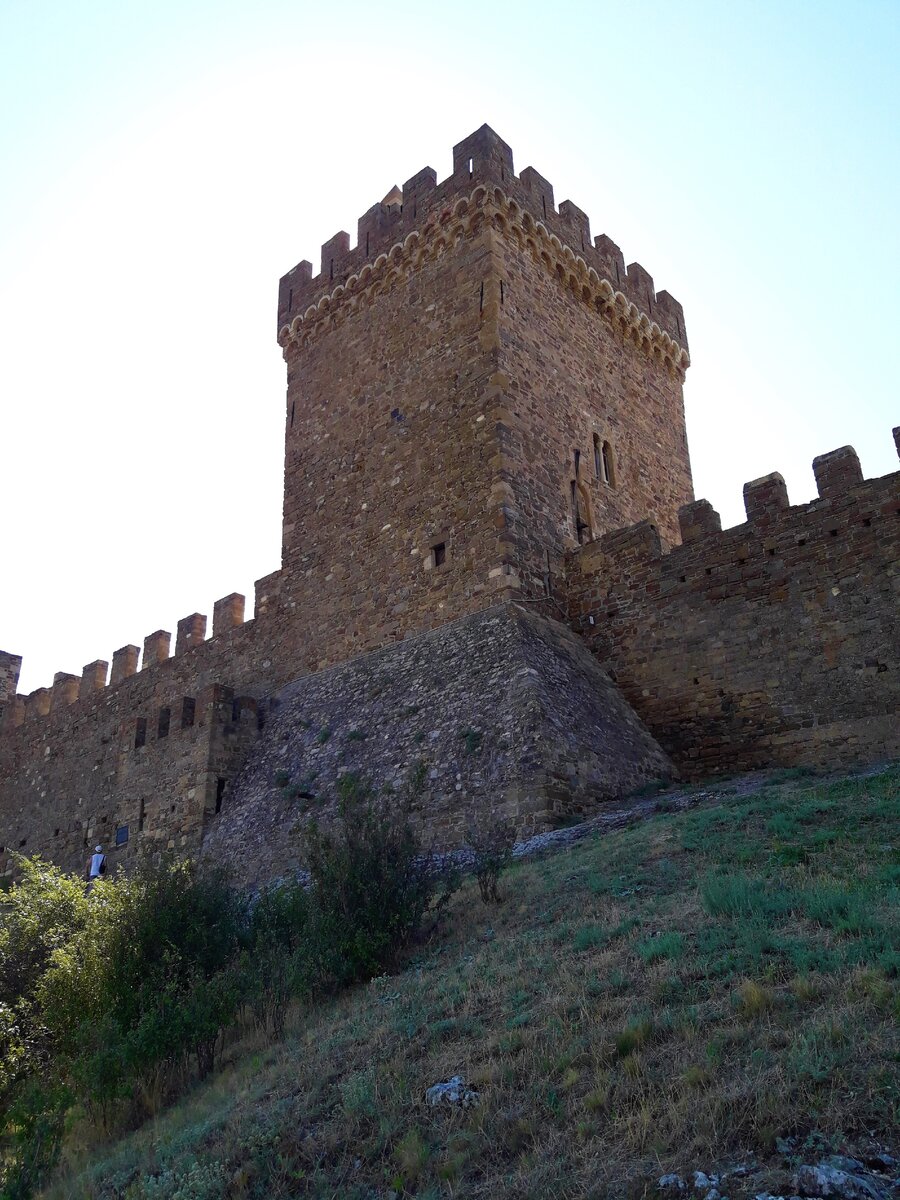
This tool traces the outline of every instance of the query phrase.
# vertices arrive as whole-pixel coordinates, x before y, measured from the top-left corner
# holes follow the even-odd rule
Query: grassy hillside
[[[898,946],[900,768],[864,778],[828,782],[786,777],[754,791],[736,782],[687,812],[667,813],[509,871],[500,907],[483,907],[473,882],[457,894],[444,930],[396,976],[382,977],[329,1003],[293,1014],[285,1041],[265,1047],[247,1040],[228,1049],[223,1070],[178,1105],[115,1145],[86,1146],[77,1122],[69,1135],[62,1172],[45,1196],[201,1200],[223,1197],[571,1197],[651,1194],[660,1175],[758,1158],[762,1173],[727,1186],[732,1198],[779,1182],[776,1139],[817,1132],[835,1147],[868,1134],[888,1144],[898,1125]],[[467,1109],[426,1107],[425,1088],[458,1074],[480,1094],[480,1103]]]

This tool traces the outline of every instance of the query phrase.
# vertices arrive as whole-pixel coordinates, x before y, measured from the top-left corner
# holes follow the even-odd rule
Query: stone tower
[[[343,231],[324,245],[319,276],[303,261],[280,281],[278,325],[288,369],[283,565],[294,581],[289,603],[316,615],[310,635],[323,661],[332,661],[507,599],[544,597],[568,549],[618,527],[649,518],[667,542],[678,540],[677,507],[693,499],[682,396],[686,340],[681,307],[636,263],[627,268],[618,247],[605,235],[591,242],[588,218],[568,200],[555,211],[552,186],[530,167],[515,176],[511,149],[486,125],[453,148],[453,174],[441,185],[428,167],[360,218],[355,250]]]
[[[485,125],[454,148],[452,173],[441,184],[427,167],[361,217],[354,249],[346,232],[325,243],[319,275],[303,261],[280,281],[278,331],[288,370],[282,564],[257,582],[251,616],[238,592],[214,602],[211,635],[202,611],[119,649],[28,694],[17,694],[20,656],[0,651],[0,878],[14,874],[18,854],[40,854],[77,871],[97,840],[121,863],[143,849],[206,854],[278,878],[298,866],[297,824],[308,812],[328,821],[341,775],[357,771],[380,794],[396,794],[416,778],[416,813],[429,843],[459,845],[472,815],[499,810],[525,832],[568,820],[678,770],[695,777],[758,766],[866,762],[899,755],[896,580],[900,546],[900,472],[865,481],[853,448],[842,447],[813,461],[819,497],[794,506],[777,471],[744,486],[747,522],[725,531],[708,501],[693,501],[681,395],[688,356],[682,308],[604,235],[591,241],[587,217],[530,167],[515,175],[509,147]]]

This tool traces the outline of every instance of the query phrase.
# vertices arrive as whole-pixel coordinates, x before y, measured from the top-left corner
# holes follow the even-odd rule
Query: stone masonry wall
[[[44,713],[32,711],[19,727],[6,729],[0,739],[0,877],[12,873],[12,852],[45,857],[74,871],[82,868],[88,848],[100,841],[115,861],[131,858],[141,844],[190,852],[198,849],[205,822],[214,814],[225,786],[258,733],[255,701],[235,698],[233,690],[212,684],[191,695],[178,685],[182,659],[171,659],[171,671],[143,672],[120,685]]]
[[[551,569],[558,570],[563,549],[642,519],[651,519],[668,542],[678,541],[677,508],[693,499],[680,375],[626,336],[597,309],[603,303],[577,280],[547,269],[535,240],[513,224],[505,227],[507,214],[496,218],[504,227],[497,237],[498,270],[502,284],[500,366],[507,378],[496,419],[503,453],[508,535],[513,543],[515,568],[532,594],[538,594],[549,553]],[[578,538],[575,507],[584,529]]]
[[[15,696],[22,660],[20,656],[0,651],[0,717],[2,717],[4,708],[8,702],[12,702]]]
[[[896,653],[900,642],[900,473],[863,482],[856,453],[849,446],[814,460],[820,498],[791,508],[782,477],[775,474],[745,485],[746,524],[722,532],[718,516],[704,500],[684,507],[680,514],[682,545],[662,554],[658,532],[649,521],[609,535],[571,555],[567,579],[569,617],[664,749],[680,767],[695,776],[773,764],[821,766],[900,756],[900,678]]]
[[[671,773],[670,763],[580,641],[567,628],[516,605],[503,604],[298,680],[269,701],[263,730],[239,775],[226,791],[221,813],[208,823],[203,856],[232,864],[241,883],[256,884],[281,876],[301,866],[300,830],[310,816],[328,822],[334,814],[340,777],[352,772],[383,796],[412,797],[415,819],[426,842],[442,848],[460,845],[474,813],[493,812],[513,819],[521,833],[540,830]]]
[[[259,736],[258,706],[310,672],[371,660],[370,650],[428,645],[442,628],[521,597],[546,616],[569,615],[666,750],[696,773],[758,762],[861,758],[896,752],[896,476],[863,483],[851,451],[819,459],[820,500],[790,510],[777,476],[748,487],[748,524],[725,534],[703,501],[675,512],[692,494],[680,387],[689,362],[682,307],[604,235],[591,240],[587,216],[568,200],[555,207],[552,186],[531,167],[515,176],[510,148],[486,125],[453,148],[453,172],[442,184],[428,167],[359,218],[357,247],[341,232],[322,247],[322,271],[300,262],[279,284],[278,330],[288,369],[283,567],[257,582],[253,620],[236,593],[215,602],[212,638],[200,613],[179,621],[174,656],[164,630],[88,665],[79,677],[59,672],[50,687],[15,695],[20,658],[0,652],[0,875],[10,870],[10,851],[38,852],[77,869],[89,844],[129,834],[116,854],[131,856],[142,841],[194,850],[227,810],[231,788]],[[603,673],[566,662],[574,644],[546,636],[531,648],[545,696],[556,690],[555,707],[529,698],[524,711],[555,732],[536,761],[523,752],[544,812],[577,810],[600,796],[606,751],[595,758],[586,731],[576,735],[582,769],[572,771],[565,721],[604,723],[587,694],[594,688],[604,713],[612,702]],[[460,832],[449,812],[454,791],[430,806],[436,828]],[[594,463],[595,436],[608,455],[601,471]],[[618,524],[644,520],[631,531],[609,533]],[[573,551],[578,535],[600,539]],[[661,554],[680,534],[686,545]]]
[[[328,326],[287,354],[288,374],[283,567],[277,601],[283,615],[274,654],[307,669],[315,669],[485,606],[498,578],[490,571],[502,561],[490,509],[494,431],[484,419],[484,394],[496,369],[496,350],[486,341],[479,296],[489,257],[488,232],[481,221],[467,229],[457,228],[452,243],[373,297],[367,309],[350,314],[340,325]]]
[[[486,126],[454,149],[454,174],[438,188],[428,171],[361,218],[356,251],[342,232],[322,247],[322,273],[314,280],[303,263],[281,281],[279,321],[288,372],[283,571],[271,577],[266,610],[276,612],[274,658],[314,670],[519,594],[535,599],[545,594],[548,569],[560,570],[565,549],[576,542],[574,487],[587,534],[650,514],[675,536],[677,506],[692,497],[681,390],[686,358],[682,310],[636,263],[629,269],[608,237],[591,246],[587,217],[567,201],[556,215],[550,185],[530,169],[515,177],[509,148]],[[594,466],[594,435],[609,450],[612,478],[604,482]],[[582,460],[575,480],[574,449]]]
[[[361,294],[380,282],[379,267],[392,271],[410,244],[418,252],[417,239],[430,229],[446,227],[457,215],[461,202],[478,191],[513,202],[554,269],[557,253],[565,259],[564,282],[571,273],[585,286],[604,279],[613,286],[608,298],[615,300],[616,319],[634,318],[643,335],[681,370],[689,364],[683,308],[667,291],[655,292],[652,276],[637,262],[626,265],[621,250],[606,233],[591,239],[589,217],[569,199],[555,206],[553,185],[530,166],[515,175],[512,150],[489,126],[484,125],[453,147],[453,171],[440,185],[432,167],[423,168],[358,219],[356,247],[351,248],[349,234],[339,231],[321,247],[321,271],[313,277],[311,263],[304,259],[279,281],[278,330],[283,343],[310,322],[332,314],[342,296],[358,301]]]

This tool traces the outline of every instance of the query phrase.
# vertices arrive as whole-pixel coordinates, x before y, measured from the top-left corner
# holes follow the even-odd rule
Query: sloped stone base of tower
[[[514,604],[504,604],[296,681],[270,700],[264,730],[205,833],[203,857],[231,864],[241,884],[259,884],[301,867],[300,829],[312,815],[326,822],[336,811],[340,776],[353,771],[379,794],[410,795],[424,841],[438,849],[462,845],[473,813],[491,811],[513,819],[522,835],[547,829],[673,773],[670,761],[580,640],[563,626]]]

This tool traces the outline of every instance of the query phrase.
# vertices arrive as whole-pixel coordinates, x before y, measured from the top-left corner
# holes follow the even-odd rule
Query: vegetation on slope
[[[304,833],[309,882],[288,881],[256,897],[235,889],[220,870],[200,870],[189,861],[139,862],[131,873],[88,885],[39,860],[20,860],[20,880],[0,902],[0,1200],[26,1200],[56,1161],[66,1122],[80,1110],[97,1135],[130,1128],[212,1071],[226,1037],[241,1025],[280,1038],[289,999],[300,998],[307,1004],[391,967],[434,903],[440,910],[446,893],[440,876],[423,871],[404,800],[376,801],[355,776],[345,775],[339,785],[341,818],[328,834],[309,822]]]
[[[484,907],[472,882],[456,894],[440,936],[420,944],[405,970],[294,1008],[284,1039],[267,1042],[250,1033],[227,1048],[223,1068],[176,1105],[119,1142],[98,1143],[82,1119],[70,1128],[61,1175],[45,1196],[137,1200],[287,1197],[571,1197],[651,1194],[661,1173],[769,1155],[779,1138],[812,1135],[839,1148],[844,1138],[889,1138],[898,1126],[898,942],[900,769],[826,784],[791,777],[752,793],[735,787],[685,813],[668,813],[539,861],[511,867],[502,886],[503,904]],[[455,1074],[480,1094],[477,1106],[432,1108],[423,1103],[426,1088]],[[733,1199],[752,1185],[737,1180],[727,1188]]]

